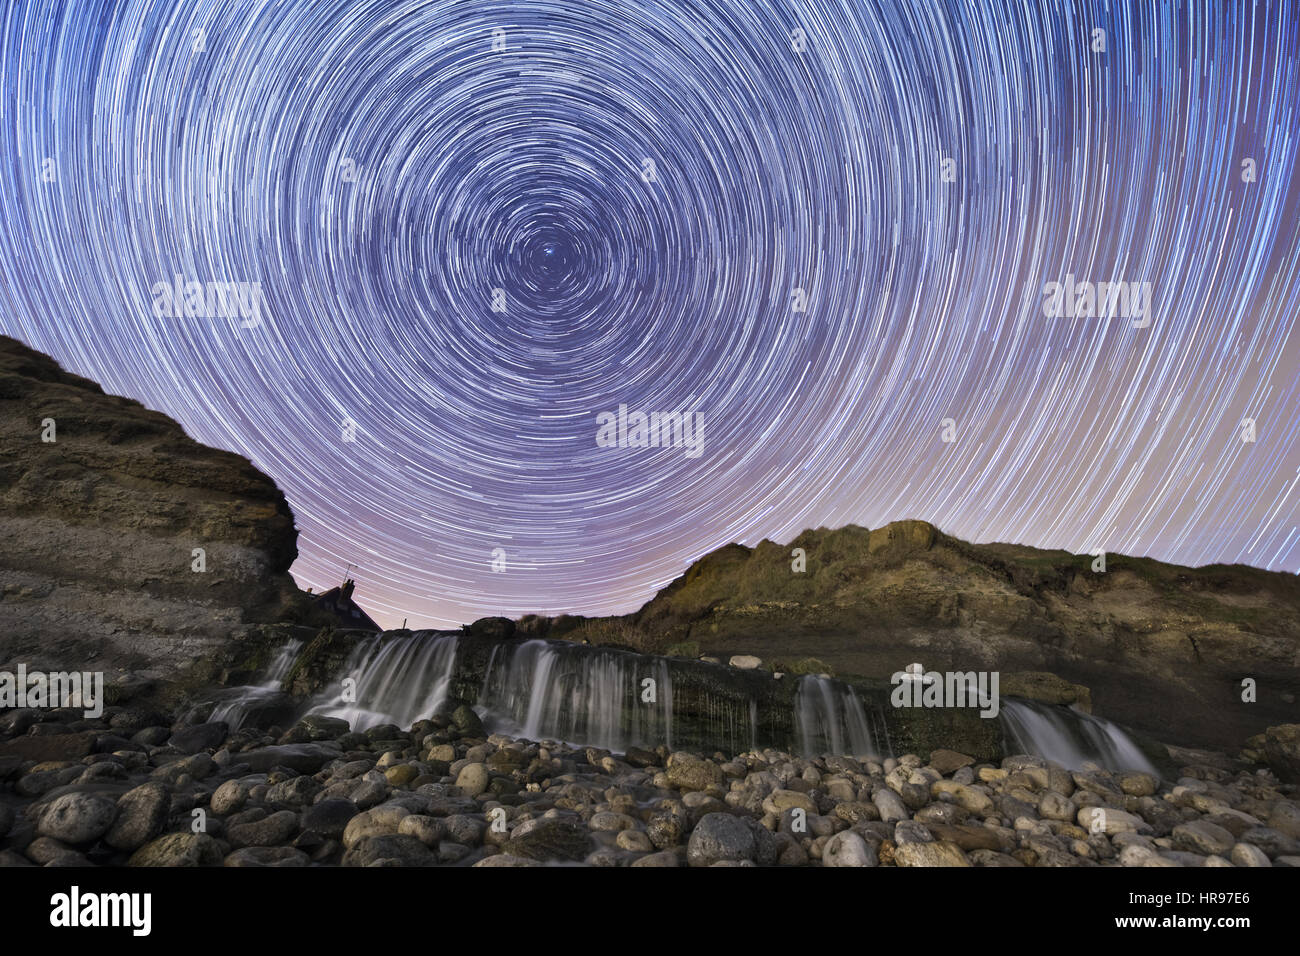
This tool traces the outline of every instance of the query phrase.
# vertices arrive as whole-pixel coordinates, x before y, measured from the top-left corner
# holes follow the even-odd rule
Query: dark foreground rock
[[[115,735],[110,724],[123,715],[112,708],[97,722],[48,713],[17,725],[57,740],[61,716],[95,737],[87,753],[75,759],[20,760],[0,783],[0,866],[44,865],[296,867],[317,865],[511,867],[565,864],[666,867],[1291,866],[1300,865],[1300,809],[1296,788],[1269,771],[1217,754],[1194,755],[1169,782],[1142,772],[1060,767],[1027,755],[982,762],[950,749],[881,760],[867,754],[809,759],[769,748],[730,757],[656,749],[625,754],[484,734],[475,720],[423,721],[407,731],[390,726],[352,734],[346,724],[313,719],[278,736],[248,729],[232,735],[207,724],[165,737],[170,743],[140,744]],[[210,746],[188,754],[196,741]]]

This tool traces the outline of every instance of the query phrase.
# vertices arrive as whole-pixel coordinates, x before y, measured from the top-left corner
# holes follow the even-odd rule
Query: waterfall
[[[794,720],[800,753],[805,756],[844,754],[879,758],[890,755],[887,733],[883,735],[884,715],[874,714],[875,720],[869,720],[863,702],[851,686],[836,680],[808,675],[800,678],[795,695]]]
[[[290,639],[279,648],[258,684],[230,688],[217,695],[216,703],[206,719],[210,721],[225,721],[232,733],[240,728],[259,707],[270,705],[282,697],[288,705],[288,699],[281,689],[282,684],[302,648],[302,640]],[[187,722],[198,714],[197,707],[186,718]]]
[[[675,660],[618,649],[536,639],[485,644],[455,632],[431,631],[377,633],[358,642],[331,687],[314,698],[308,712],[343,718],[357,731],[392,723],[405,730],[459,697],[469,693],[488,730],[533,740],[549,739],[623,752],[634,746],[733,754],[770,746],[809,757],[839,754],[882,759],[893,755],[886,702],[837,679],[805,675],[791,688],[757,672],[742,672],[716,664]],[[1136,743],[1120,727],[1092,715],[1035,701],[1011,698],[1002,700],[999,717],[1008,752],[1037,755],[1074,770],[1089,761],[1113,770],[1139,770],[1160,775]],[[208,719],[226,721],[233,731],[257,716],[264,724],[292,718],[292,700],[279,689],[302,648],[301,641],[289,641],[278,651],[259,684],[225,691]]]
[[[672,747],[673,713],[672,679],[666,660],[618,650],[574,645],[556,645],[541,639],[526,641],[512,648],[494,648],[478,702],[488,724],[496,731],[535,740],[550,739],[623,751],[633,745],[652,747],[662,743]]]
[[[347,720],[355,732],[390,722],[405,730],[419,720],[429,717],[448,700],[456,665],[460,633],[423,630],[397,636],[385,632],[363,641],[353,651],[339,679],[316,698],[309,712]],[[350,679],[356,683],[351,688],[343,686],[343,679]]]
[[[1071,769],[1078,769],[1086,762],[1093,762],[1104,768],[1119,771],[1143,771],[1159,778],[1160,773],[1130,737],[1115,724],[1083,712],[1034,701],[1008,698],[1001,701],[1000,718],[1007,741],[1007,752],[1040,756]]]

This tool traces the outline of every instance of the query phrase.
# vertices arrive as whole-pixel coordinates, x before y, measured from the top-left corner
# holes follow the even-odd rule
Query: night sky
[[[782,2],[187,2],[40,2],[6,6],[0,55],[0,327],[79,373],[174,417],[198,440],[244,454],[284,488],[300,527],[299,585],[329,588],[355,562],[359,601],[383,624],[449,625],[493,613],[633,610],[702,554],[731,541],[789,540],[803,528],[924,518],[965,539],[1149,555],[1178,563],[1236,562],[1299,571],[1300,303],[1300,8],[1291,3]],[[703,418],[700,448],[598,446],[597,416],[620,408]],[[1070,281],[1149,283],[1149,317],[1044,314],[1046,283]],[[261,283],[259,310],[159,309],[158,283]]]

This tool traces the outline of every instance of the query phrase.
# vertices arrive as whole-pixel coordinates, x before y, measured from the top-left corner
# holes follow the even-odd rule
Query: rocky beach
[[[1300,866],[1300,793],[1269,771],[1207,754],[1182,766],[1176,779],[1085,766],[1071,771],[1034,756],[1012,755],[992,764],[946,749],[879,760],[842,755],[808,758],[768,749],[731,756],[631,747],[624,753],[488,734],[474,710],[461,704],[404,728],[388,724],[355,733],[342,719],[310,715],[286,731],[230,731],[221,721],[171,729],[162,716],[111,707],[96,721],[63,711],[17,711],[3,717],[0,750],[0,866],[537,866],[541,865],[634,866],[1249,867]]]

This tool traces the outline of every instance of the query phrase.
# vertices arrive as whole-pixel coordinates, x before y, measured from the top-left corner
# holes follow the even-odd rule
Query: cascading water
[[[673,684],[666,660],[610,649],[555,645],[543,640],[530,640],[511,648],[495,648],[478,702],[488,724],[498,731],[535,740],[552,739],[619,750],[635,745],[652,746],[662,743],[672,747]]]
[[[1040,756],[1071,769],[1077,769],[1088,761],[1107,769],[1121,771],[1144,771],[1159,778],[1160,773],[1130,737],[1114,723],[1082,712],[1029,700],[1003,699],[1000,705],[1000,718],[1007,741],[1007,752]]]
[[[423,630],[397,636],[384,633],[365,640],[355,648],[338,680],[316,698],[309,712],[347,720],[355,732],[390,722],[404,729],[434,713],[437,708],[448,700],[455,671],[459,633]],[[349,678],[355,682],[354,687],[344,687],[343,680]]]
[[[800,678],[795,695],[794,718],[799,751],[804,756],[835,754],[876,757],[891,756],[882,714],[876,714],[877,720],[870,720],[861,699],[851,686],[832,679],[808,675]]]
[[[231,688],[219,695],[215,705],[206,719],[210,721],[225,721],[231,733],[237,730],[248,720],[250,715],[283,697],[286,704],[286,712],[290,709],[287,696],[281,690],[282,684],[302,648],[301,640],[290,639],[278,650],[258,684]],[[192,719],[196,709],[187,720]]]
[[[535,740],[549,739],[622,751],[635,746],[738,753],[770,745],[806,756],[841,754],[880,759],[892,756],[888,714],[849,684],[830,678],[804,675],[796,684],[793,695],[719,665],[679,661],[614,649],[539,640],[497,642],[491,649],[480,681],[473,676],[481,664],[460,661],[460,632],[420,631],[378,634],[358,644],[332,686],[315,698],[309,712],[344,718],[356,731],[391,722],[405,730],[452,700],[452,692],[478,694],[476,706],[490,730]],[[1089,761],[1112,770],[1158,771],[1129,735],[1112,723],[1089,714],[1032,701],[1012,698],[1001,700],[1000,719],[1008,752],[1037,755],[1074,770]],[[263,720],[276,707],[275,722],[294,709],[279,687],[302,649],[298,640],[281,647],[259,685],[232,689],[212,710],[209,720],[224,720],[235,730],[260,711]]]

